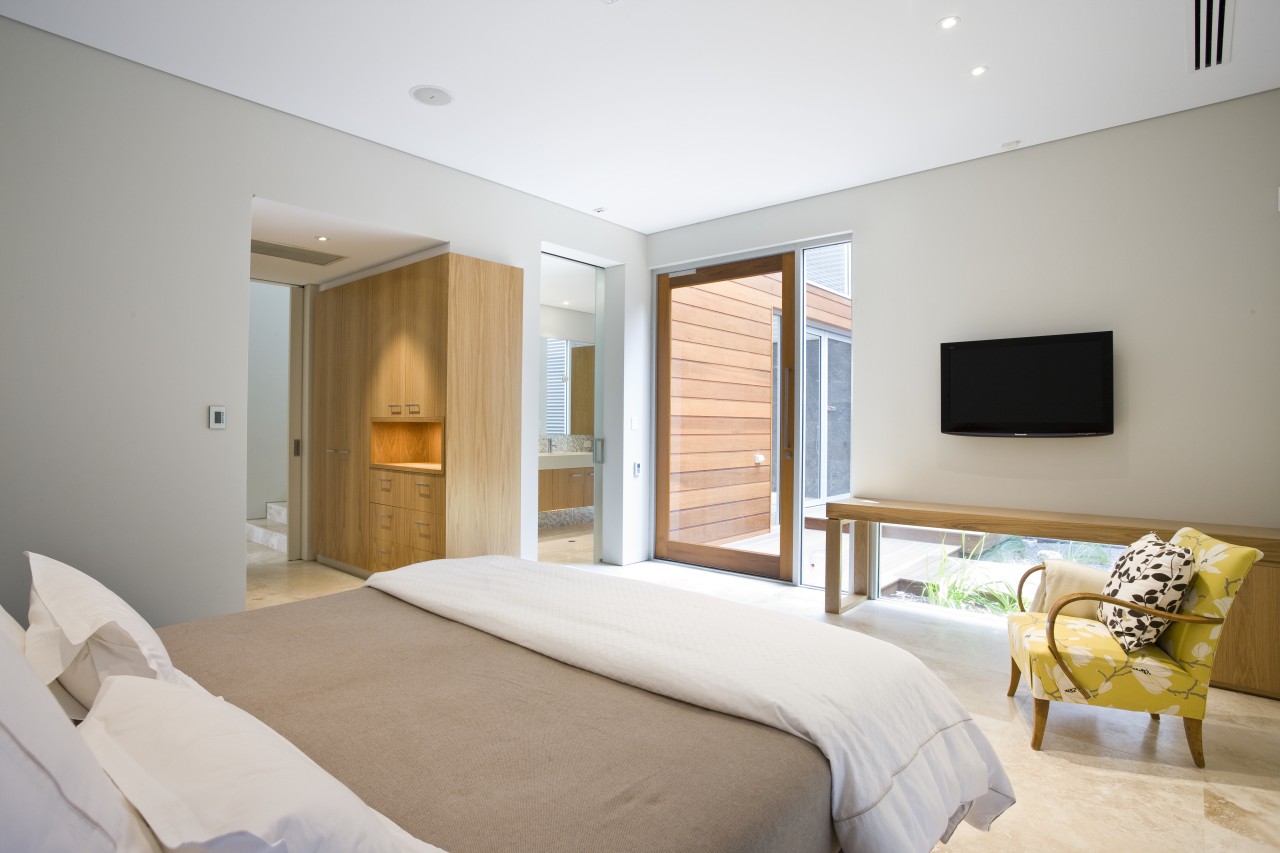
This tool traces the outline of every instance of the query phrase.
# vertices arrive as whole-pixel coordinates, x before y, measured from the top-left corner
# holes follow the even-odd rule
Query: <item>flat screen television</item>
[[[941,344],[941,429],[944,434],[979,436],[1069,437],[1113,434],[1114,423],[1112,331],[945,343]]]

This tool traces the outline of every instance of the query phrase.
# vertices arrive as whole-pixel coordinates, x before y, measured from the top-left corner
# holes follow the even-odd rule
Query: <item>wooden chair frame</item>
[[[1093,699],[1093,694],[1082,685],[1060,652],[1055,637],[1055,623],[1060,610],[1075,601],[1090,600],[1115,604],[1127,609],[1190,624],[1222,624],[1225,620],[1220,617],[1209,617],[1192,614],[1171,613],[1140,604],[1096,593],[1081,592],[1064,595],[1051,605],[1046,618],[1046,640],[1051,654],[1071,683],[1085,699]],[[1184,728],[1195,766],[1204,768],[1202,737],[1202,720],[1183,717]],[[1050,700],[1034,698],[1035,714],[1032,748],[1039,750],[1042,741]],[[1044,563],[1029,568],[1020,579],[1016,593],[1020,612],[1027,612],[1022,597],[1023,585],[1032,574],[1045,569]],[[1016,660],[1011,659],[1011,677],[1008,696],[1014,696],[1021,676],[1021,671]],[[1158,720],[1158,714],[1151,714],[1153,718]]]

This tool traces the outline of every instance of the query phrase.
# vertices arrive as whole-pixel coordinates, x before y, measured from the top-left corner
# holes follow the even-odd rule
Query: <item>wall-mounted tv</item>
[[[941,431],[946,434],[980,436],[1074,437],[1112,434],[1114,426],[1112,331],[945,343],[941,345]]]

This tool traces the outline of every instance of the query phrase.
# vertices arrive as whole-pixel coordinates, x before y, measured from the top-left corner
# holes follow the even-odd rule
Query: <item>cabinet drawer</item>
[[[441,514],[444,506],[444,478],[439,475],[404,472],[394,472],[396,476],[396,505],[412,510],[432,514]]]
[[[429,513],[407,510],[402,510],[397,517],[398,531],[396,538],[396,542],[408,545],[412,548],[435,553],[440,549],[435,546],[437,521],[436,516]]]
[[[409,564],[415,560],[411,549],[406,546],[386,540],[374,539],[370,541],[369,562],[369,570],[374,572],[389,571]]]
[[[376,503],[369,503],[369,533],[373,539],[394,542],[397,538],[397,519],[403,514],[403,510],[398,508]]]
[[[396,472],[372,467],[369,472],[369,500],[377,504],[390,505],[396,505]]]
[[[441,559],[439,554],[434,553],[417,549],[411,549],[412,551],[414,563],[425,562],[430,560]]]

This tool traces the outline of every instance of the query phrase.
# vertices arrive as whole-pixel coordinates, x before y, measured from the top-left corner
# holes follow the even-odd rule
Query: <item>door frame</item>
[[[654,538],[654,557],[793,582],[795,561],[796,506],[795,463],[798,421],[796,417],[796,322],[786,322],[788,315],[796,313],[796,252],[787,250],[778,254],[657,275],[656,358],[655,383],[656,421],[655,425]],[[777,272],[782,273],[782,321],[780,328],[778,376],[780,385],[777,416],[779,426],[778,467],[779,552],[778,556],[675,541],[670,538],[671,360],[671,294],[674,289]]]

